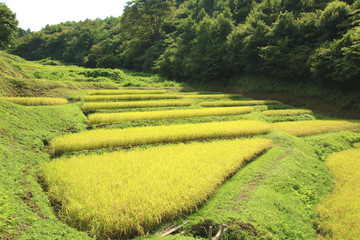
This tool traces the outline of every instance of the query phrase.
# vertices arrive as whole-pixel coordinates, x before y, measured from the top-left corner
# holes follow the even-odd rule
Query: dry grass
[[[246,163],[272,146],[272,141],[267,139],[237,139],[211,142],[158,146],[146,150],[139,149],[126,152],[122,151],[98,155],[84,155],[73,157],[69,159],[61,158],[46,164],[42,167],[42,175],[48,188],[48,196],[62,205],[59,215],[71,226],[88,231],[94,236],[102,238],[118,238],[125,239],[134,235],[145,234],[150,230],[166,221],[170,220],[194,210],[210,196],[214,193],[217,187]]]
[[[63,98],[58,98],[38,97],[0,97],[0,100],[28,106],[35,106],[54,105],[58,105],[67,104],[68,102],[68,100]]]
[[[165,126],[138,127],[122,129],[104,130],[105,129],[80,132],[81,133],[70,134],[54,138],[50,142],[51,151],[53,155],[58,155],[67,152],[105,148],[121,147],[125,147],[149,144],[161,143],[180,142],[218,138],[235,137],[242,137],[268,133],[271,129],[269,124],[256,121],[240,120],[242,121],[217,122],[190,124],[184,124]]]

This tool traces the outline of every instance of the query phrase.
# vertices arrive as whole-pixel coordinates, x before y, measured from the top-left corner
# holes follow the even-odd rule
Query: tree
[[[11,41],[13,40],[14,36],[17,32],[18,21],[16,19],[16,14],[13,13],[4,3],[0,3],[0,49],[2,49],[8,47]]]

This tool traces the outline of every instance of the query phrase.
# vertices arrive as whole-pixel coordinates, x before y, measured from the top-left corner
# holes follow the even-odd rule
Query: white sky
[[[103,19],[112,16],[117,17],[121,15],[124,7],[129,0],[0,0],[1,3],[5,3],[16,15],[20,27],[26,30],[29,28],[33,31],[37,31],[49,24],[50,25],[68,21],[78,21],[87,19],[94,19],[98,18]]]

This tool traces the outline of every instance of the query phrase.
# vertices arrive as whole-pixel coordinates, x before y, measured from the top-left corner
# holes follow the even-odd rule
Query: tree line
[[[9,51],[30,60],[49,58],[68,64],[90,67],[113,68],[124,68],[148,72],[156,72],[170,79],[182,81],[226,83],[228,79],[244,75],[266,76],[280,81],[311,82],[345,90],[350,89],[360,89],[360,0],[220,0],[133,0],[127,3],[122,16],[77,22],[69,22],[48,26],[38,32],[19,31],[19,36],[13,43]]]

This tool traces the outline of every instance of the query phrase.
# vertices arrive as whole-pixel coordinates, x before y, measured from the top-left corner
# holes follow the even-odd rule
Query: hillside
[[[189,92],[190,88],[154,75],[107,69],[89,69],[75,66],[45,65],[50,62],[30,62],[10,54],[0,53],[2,96],[63,97],[70,102],[64,105],[44,106],[23,106],[0,99],[0,239],[123,239],[133,237],[139,239],[206,239],[211,225],[214,237],[223,223],[226,229],[221,239],[316,239],[339,234],[326,216],[335,212],[325,213],[318,205],[325,199],[330,199],[332,190],[338,185],[338,177],[334,178],[325,164],[327,158],[333,153],[349,149],[356,151],[354,143],[360,142],[360,121],[330,120],[326,117],[305,109],[300,109],[275,101],[254,101],[241,95],[212,92]],[[182,227],[166,237],[160,237],[155,233],[185,223]],[[347,221],[342,228],[355,226],[356,222]],[[91,122],[96,116],[99,120]]]
[[[255,86],[260,92],[285,92],[303,97],[317,97],[331,104],[359,111],[360,70],[359,65],[359,18],[359,10],[360,4],[359,0],[293,1],[274,0],[254,1],[230,0],[223,1],[201,0],[156,1],[153,5],[149,1],[135,0],[129,2],[121,17],[64,23],[46,27],[39,32],[27,34],[15,42],[9,51],[30,60],[39,60],[49,58],[77,66],[117,68],[157,73],[167,78],[192,84],[214,84],[222,86],[232,83],[251,88]]]

